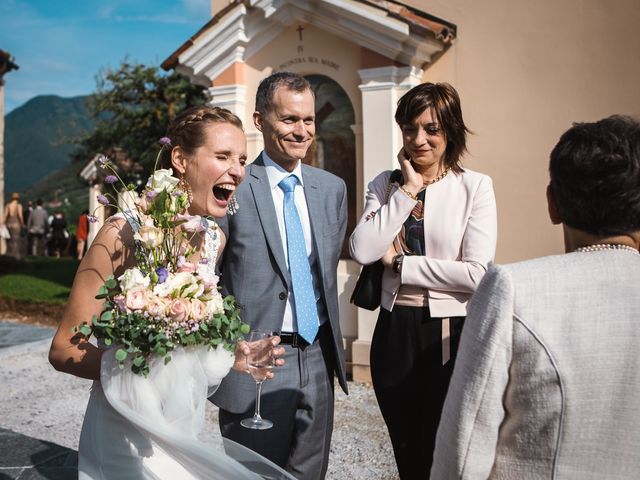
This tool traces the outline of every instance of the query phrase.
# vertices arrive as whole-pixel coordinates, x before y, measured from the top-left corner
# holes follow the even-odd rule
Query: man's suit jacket
[[[235,193],[239,206],[238,212],[227,218],[227,225],[221,225],[227,234],[227,241],[221,265],[223,291],[235,296],[242,308],[242,319],[253,328],[280,330],[287,300],[288,287],[291,281],[285,258],[269,181],[261,155],[248,166],[245,179]],[[340,329],[337,287],[337,266],[346,229],[347,201],[345,184],[340,178],[320,169],[302,165],[302,174],[313,239],[317,254],[318,272],[321,289],[321,299],[325,302],[334,342],[336,363],[336,373],[343,390],[347,391],[342,334]],[[228,411],[240,413],[249,409],[254,399],[255,383],[249,375],[232,371],[224,380],[213,397],[214,403]]]
[[[49,226],[48,218],[48,214],[46,210],[41,206],[37,206],[30,215],[28,220],[27,227],[28,232],[34,234],[43,234],[47,233]]]
[[[442,180],[427,187],[425,194],[424,221],[425,256],[405,256],[400,276],[389,268],[385,269],[382,284],[381,306],[391,312],[401,284],[413,285],[428,289],[428,299],[431,316],[436,317],[466,316],[466,304],[479,283],[495,253],[497,232],[496,206],[491,178],[483,174],[466,169],[460,174],[450,173]],[[370,182],[366,196],[364,212],[350,239],[350,251],[353,259],[363,265],[373,263],[384,255],[417,203],[393,185],[386,200],[391,170],[382,173]]]
[[[598,251],[554,256],[493,268],[485,276],[471,302],[438,433],[431,479],[475,479],[498,478],[521,479],[604,479],[639,478],[640,465],[640,256],[628,251]]]

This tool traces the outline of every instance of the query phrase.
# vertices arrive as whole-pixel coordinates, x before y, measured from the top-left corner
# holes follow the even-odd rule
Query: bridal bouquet
[[[119,278],[110,277],[99,290],[96,298],[104,300],[103,312],[89,323],[84,323],[77,329],[83,334],[101,339],[106,346],[117,346],[115,358],[122,368],[127,359],[134,373],[148,376],[150,356],[162,357],[165,365],[171,360],[170,352],[178,347],[205,346],[212,348],[221,347],[233,353],[236,341],[249,332],[249,327],[241,321],[239,309],[233,296],[221,297],[218,286],[218,278],[215,274],[215,257],[217,248],[204,248],[202,258],[196,263],[189,261],[197,251],[190,243],[194,235],[200,232],[208,243],[219,234],[218,227],[212,220],[188,214],[189,194],[170,169],[155,169],[142,192],[126,209],[119,209],[134,230],[136,266],[129,268]],[[110,172],[104,182],[123,186],[127,192],[134,192],[134,185],[124,185],[112,163],[105,157],[99,157],[99,167]],[[108,195],[98,195],[98,202],[104,205],[116,205],[115,197]],[[160,139],[164,146],[168,140]]]

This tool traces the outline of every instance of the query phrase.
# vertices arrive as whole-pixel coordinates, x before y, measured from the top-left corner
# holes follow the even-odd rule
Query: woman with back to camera
[[[10,200],[5,207],[3,213],[2,224],[6,226],[10,236],[7,240],[7,255],[11,256],[18,259],[21,259],[23,255],[21,245],[21,230],[25,225],[23,218],[23,208],[20,202],[20,196],[18,192],[13,192]]]
[[[212,449],[210,453],[198,442],[184,444],[182,426],[194,427],[191,418],[204,417],[205,398],[193,397],[193,404],[184,401],[193,391],[197,393],[203,389],[194,387],[199,377],[191,371],[180,372],[168,379],[164,369],[176,369],[175,358],[165,366],[161,365],[147,377],[136,377],[133,381],[146,385],[144,394],[131,400],[143,415],[148,411],[157,417],[167,409],[181,412],[176,418],[163,418],[161,435],[145,430],[144,423],[138,423],[123,410],[114,408],[112,398],[105,395],[107,388],[103,389],[105,345],[92,345],[82,333],[74,333],[73,329],[90,320],[93,315],[99,316],[103,307],[102,301],[95,298],[97,291],[109,276],[119,277],[125,269],[136,265],[133,229],[123,214],[109,218],[97,235],[81,262],[73,284],[66,310],[52,343],[48,359],[56,369],[80,377],[94,380],[93,386],[82,429],[79,447],[79,479],[119,479],[225,478],[245,479],[250,472]],[[173,176],[181,178],[180,188],[190,193],[189,215],[223,218],[234,191],[243,179],[246,156],[246,140],[240,119],[224,108],[201,106],[188,109],[175,118],[167,132],[171,145],[163,148],[160,168],[173,170]],[[202,220],[203,231],[196,230],[190,242],[197,252],[187,260],[213,270],[226,240],[222,231],[212,220]],[[238,346],[234,368],[245,371],[247,348]],[[185,347],[184,356],[194,354]],[[167,391],[165,397],[159,392],[161,387]],[[274,355],[282,354],[281,349],[274,349]],[[247,458],[260,462],[259,456]],[[162,384],[155,380],[162,374]],[[273,344],[280,340],[274,336]],[[176,405],[185,407],[183,412]]]
[[[431,477],[438,480],[479,479],[638,479],[640,470],[640,383],[638,373],[640,366],[640,294],[640,122],[628,117],[614,116],[590,123],[577,123],[564,133],[550,155],[547,194],[549,216],[553,224],[562,224],[565,253],[492,267],[482,281],[470,305],[459,356],[442,414],[455,416],[455,421],[440,424]]]
[[[381,172],[368,186],[364,211],[350,239],[350,251],[353,259],[364,266],[380,259],[384,265],[380,311],[371,346],[371,373],[376,396],[389,431],[401,479],[427,478],[431,465],[436,432],[455,359],[468,301],[494,257],[497,233],[495,200],[491,179],[487,176],[462,167],[461,158],[466,149],[467,128],[464,123],[458,93],[447,83],[425,83],[412,88],[400,100],[394,117],[402,132],[403,146],[397,157],[401,170]]]

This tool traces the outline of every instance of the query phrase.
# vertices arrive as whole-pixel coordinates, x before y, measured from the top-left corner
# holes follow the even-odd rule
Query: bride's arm
[[[49,354],[49,360],[55,369],[80,377],[91,379],[99,379],[102,350],[91,344],[86,336],[72,331],[74,327],[78,327],[84,322],[90,323],[93,315],[99,316],[102,310],[104,300],[99,300],[94,297],[109,276],[121,274],[124,267],[133,262],[131,229],[123,218],[108,220],[98,233],[87,253],[80,264],[74,280],[66,310],[53,339]]]

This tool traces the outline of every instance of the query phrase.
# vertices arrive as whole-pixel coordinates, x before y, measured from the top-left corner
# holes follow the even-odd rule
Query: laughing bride
[[[240,119],[223,108],[201,106],[188,109],[172,121],[159,156],[160,168],[155,170],[140,198],[105,222],[78,268],[67,307],[51,345],[49,360],[57,370],[94,381],[80,436],[78,469],[80,480],[204,478],[208,479],[291,478],[286,472],[248,449],[225,439],[223,446],[207,444],[197,438],[204,424],[206,399],[231,368],[246,371],[247,343],[238,340],[245,331],[232,298],[222,299],[218,291],[215,269],[226,239],[211,217],[220,217],[239,208],[232,194],[244,177],[246,140]],[[120,181],[114,166],[103,156],[100,167],[112,173],[105,178],[106,184]],[[273,337],[274,356],[283,354]],[[97,200],[106,205],[112,203],[106,194]]]

